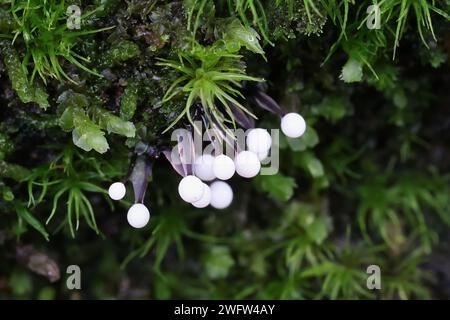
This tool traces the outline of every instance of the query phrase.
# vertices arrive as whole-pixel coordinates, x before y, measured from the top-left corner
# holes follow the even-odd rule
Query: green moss
[[[91,271],[80,298],[103,298],[302,299],[384,299],[449,298],[444,267],[450,256],[446,243],[449,227],[450,189],[448,137],[449,100],[446,39],[448,3],[441,1],[383,1],[381,29],[366,28],[367,8],[374,1],[253,0],[231,1],[79,0],[63,2],[80,5],[83,13],[96,12],[82,20],[82,31],[97,30],[114,25],[110,32],[95,32],[69,41],[71,52],[90,59],[85,65],[98,68],[101,78],[59,55],[57,61],[71,80],[51,76],[53,68],[44,73],[45,85],[40,77],[31,80],[35,64],[30,52],[37,49],[38,57],[50,57],[50,50],[67,32],[57,33],[49,45],[39,46],[37,31],[46,29],[45,20],[27,19],[27,28],[20,28],[9,13],[12,2],[0,4],[1,59],[0,70],[0,283],[5,283],[0,299],[37,298],[50,287],[39,270],[16,264],[20,255],[37,255],[48,265],[61,267],[76,264]],[[281,119],[259,108],[255,92],[261,90],[272,97],[285,112],[301,112],[308,126],[301,139],[289,139],[280,134],[279,174],[246,181],[235,176],[230,182],[234,192],[234,204],[221,213],[211,208],[201,211],[179,200],[176,191],[180,178],[162,156],[154,161],[144,202],[151,210],[150,224],[141,231],[127,227],[126,212],[134,202],[132,186],[126,182],[127,194],[121,201],[111,201],[106,190],[113,181],[124,181],[142,149],[170,150],[173,144],[163,131],[185,111],[186,116],[172,128],[189,128],[189,115],[194,121],[210,109],[227,116],[226,106],[216,93],[225,92],[258,118],[257,127],[279,129]],[[367,265],[378,264],[382,271],[382,291],[366,290]],[[45,1],[46,8],[60,18],[55,24],[64,28],[66,16],[60,1]],[[51,297],[70,298],[71,293],[56,285]],[[24,35],[30,25],[35,27],[34,40],[27,44]],[[32,16],[41,15],[44,1],[30,0],[40,9]],[[231,129],[232,117],[222,122]],[[119,287],[125,276],[130,286]],[[264,75],[265,82],[243,81],[258,79]],[[432,276],[439,276],[439,283],[432,282]],[[13,1],[21,6],[28,1]],[[12,31],[18,35],[13,43]]]
[[[25,179],[29,174],[29,171],[25,168],[21,166],[13,164],[8,163],[4,161],[0,160],[0,178],[7,178],[12,179],[18,182]]]
[[[83,64],[90,60],[78,54],[73,50],[77,42],[80,37],[112,29],[108,27],[94,30],[70,30],[67,25],[67,17],[66,13],[68,6],[64,1],[58,1],[18,0],[9,2],[9,11],[14,21],[14,45],[21,44],[27,49],[22,62],[22,68],[26,70],[32,66],[32,72],[29,72],[30,76],[29,82],[33,83],[35,76],[38,75],[45,84],[50,77],[61,81],[64,79],[73,82],[75,82],[64,70],[60,63],[60,59],[64,59],[70,63],[89,73],[99,76],[96,72],[88,68]],[[93,14],[96,10],[84,13],[83,19]]]
[[[121,117],[125,120],[131,120],[133,117],[137,109],[139,94],[139,86],[138,81],[133,79],[129,79],[127,85],[121,98],[120,107],[120,113]]]
[[[48,100],[48,95],[43,87],[37,82],[31,83],[29,82],[27,72],[20,61],[17,53],[11,45],[7,41],[3,41],[0,45],[4,58],[4,62],[8,71],[8,76],[11,81],[13,89],[15,90],[22,102],[27,103],[33,102],[38,104],[42,108],[46,109],[49,105]]]
[[[0,160],[4,160],[7,155],[11,153],[14,149],[14,147],[13,143],[10,139],[9,136],[4,133],[0,131]]]
[[[2,8],[0,8],[0,34],[9,34],[13,28],[14,24],[10,14],[5,10]]]
[[[135,128],[133,123],[123,120],[119,117],[114,115],[108,111],[96,105],[85,95],[67,91],[58,98],[59,108],[62,113],[59,122],[62,129],[66,131],[72,131],[72,135],[75,145],[86,151],[95,150],[100,153],[104,153],[109,149],[109,145],[102,130],[106,130],[109,133],[115,133],[129,138],[135,136]]]
[[[99,9],[95,12],[95,17],[99,18],[106,17],[109,15],[113,14],[119,5],[121,1],[119,0],[95,0],[94,3],[95,7]],[[81,5],[81,0],[80,3]]]
[[[102,64],[105,66],[111,67],[136,57],[140,55],[140,51],[139,47],[136,43],[127,40],[123,40],[118,43],[114,44],[109,50],[105,52],[102,58]]]
[[[305,35],[309,36],[314,35],[320,35],[327,20],[327,16],[324,9],[317,13],[315,10],[310,10],[309,14],[305,7],[307,1],[299,0],[295,0],[291,2],[291,7],[287,5],[278,5],[274,2],[271,1],[267,10],[267,18],[272,37],[275,39],[292,39],[300,35]]]
[[[252,52],[265,56],[260,44],[257,33],[251,28],[244,26],[238,20],[232,19],[222,30],[221,37],[210,46],[205,46],[193,39],[188,50],[178,53],[178,59],[160,59],[157,65],[171,68],[180,75],[178,76],[166,91],[163,102],[169,101],[182,92],[187,93],[188,97],[183,112],[163,131],[166,132],[185,116],[193,126],[195,126],[192,116],[193,110],[197,102],[201,103],[201,112],[210,124],[214,123],[225,131],[229,129],[225,126],[227,122],[235,124],[235,117],[230,108],[230,103],[249,115],[255,117],[238,99],[244,96],[238,91],[242,81],[252,81],[259,82],[264,80],[246,74],[245,66],[242,61],[242,56],[238,54],[241,48],[246,48]],[[224,108],[225,112],[219,112],[219,107]]]

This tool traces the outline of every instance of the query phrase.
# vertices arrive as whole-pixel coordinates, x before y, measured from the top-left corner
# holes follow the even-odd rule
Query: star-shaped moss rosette
[[[158,65],[168,67],[181,74],[168,89],[163,99],[163,103],[169,101],[182,92],[187,94],[185,108],[164,132],[169,130],[185,116],[195,128],[191,113],[192,107],[199,103],[203,114],[210,123],[215,123],[223,130],[227,131],[227,124],[235,125],[235,117],[230,104],[253,117],[256,117],[239,101],[246,99],[239,90],[242,86],[241,81],[263,81],[263,79],[247,75],[242,57],[239,53],[242,46],[255,53],[265,55],[258,41],[259,36],[252,28],[243,26],[238,20],[234,19],[223,30],[219,39],[209,46],[202,45],[194,39],[190,39],[190,47],[185,50],[178,52],[177,60],[160,59]]]

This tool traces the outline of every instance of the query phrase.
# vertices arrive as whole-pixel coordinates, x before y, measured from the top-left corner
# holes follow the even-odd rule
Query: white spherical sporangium
[[[302,116],[297,113],[289,113],[285,115],[284,115],[281,121],[281,129],[283,133],[287,136],[291,138],[297,138],[303,135],[306,129],[306,125],[305,121]]]
[[[210,181],[215,179],[214,170],[213,172],[214,157],[209,154],[205,154],[200,156],[195,160],[194,168],[194,172],[197,177],[204,181]]]
[[[205,184],[204,185],[204,191],[202,196],[200,200],[193,202],[192,203],[193,206],[197,208],[203,208],[207,207],[210,203],[211,199],[211,191],[209,186]]]
[[[111,184],[109,188],[108,193],[111,199],[115,200],[119,200],[123,199],[126,193],[126,189],[125,185],[121,182],[116,182],[112,184]]]
[[[254,128],[256,129],[251,129],[248,134],[246,139],[247,145],[248,150],[258,154],[259,153],[264,152],[270,149],[272,143],[272,139],[269,133],[266,129],[258,128]]]
[[[128,210],[127,217],[128,222],[132,227],[137,228],[142,228],[147,225],[148,222],[150,218],[150,213],[147,207],[140,203],[136,203],[138,204],[135,204]]]
[[[235,165],[233,160],[229,157],[225,155],[221,154],[221,155],[217,156],[214,161],[213,168],[214,175],[219,179],[223,180],[227,180],[231,178],[234,174],[235,172]]]
[[[211,203],[210,201],[211,206],[217,209],[224,209],[228,207],[231,203],[233,199],[233,191],[229,184],[223,181],[214,181],[216,182],[212,183],[210,187],[211,191]]]
[[[191,203],[200,200],[203,194],[204,190],[204,184],[199,178],[192,175],[188,175],[181,180],[178,187],[178,191],[181,198],[186,202]]]
[[[261,164],[258,158],[257,154],[250,151],[241,151],[235,158],[235,162],[236,172],[241,176],[247,178],[251,178],[257,175],[261,168]]]
[[[269,155],[269,150],[262,152],[260,152],[257,154],[258,158],[261,162],[266,159],[267,159],[267,158]]]

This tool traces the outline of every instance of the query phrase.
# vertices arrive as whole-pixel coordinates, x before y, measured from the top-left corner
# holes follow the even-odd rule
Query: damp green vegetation
[[[450,95],[450,31],[450,2],[446,0],[188,0],[182,1],[140,0],[120,1],[112,0],[70,1],[0,0],[0,298],[85,298],[162,299],[173,298],[250,299],[422,299],[450,298],[450,165]],[[196,209],[179,200],[176,190],[180,177],[162,157],[155,162],[145,201],[151,211],[150,223],[143,229],[131,229],[125,215],[134,199],[130,185],[124,200],[112,203],[107,194],[108,185],[125,177],[142,146],[171,146],[171,129],[189,127],[198,118],[222,128],[237,126],[236,108],[254,118],[258,127],[279,128],[279,117],[256,108],[254,90],[268,94],[287,112],[296,110],[306,118],[307,130],[300,139],[288,139],[280,133],[280,172],[250,180],[234,178],[231,183],[236,197],[228,210]],[[65,287],[65,269],[73,264],[81,266],[83,291],[70,291]],[[369,290],[366,285],[369,265],[380,266],[382,290]],[[80,8],[80,29],[67,27],[73,12],[66,9],[74,4]],[[37,255],[44,258],[39,266],[28,263]],[[376,3],[375,12],[367,9]],[[379,25],[374,19],[379,12]]]
[[[26,49],[23,58],[22,65],[30,76],[29,81],[32,83],[38,74],[45,84],[48,78],[54,78],[60,80],[63,78],[73,82],[75,81],[66,74],[59,61],[62,57],[73,65],[77,66],[87,72],[99,75],[82,64],[90,60],[76,53],[73,48],[78,40],[82,37],[89,34],[108,30],[108,28],[70,32],[69,28],[79,29],[74,23],[72,27],[67,21],[69,17],[66,13],[70,4],[63,1],[57,1],[13,0],[11,1],[5,1],[10,3],[9,12],[5,19],[12,19],[4,29],[3,37],[8,38],[9,34],[12,38],[12,43],[22,42]],[[84,14],[79,18],[84,20],[96,11],[92,11]],[[28,72],[29,64],[34,65]]]
[[[233,113],[230,107],[230,103],[253,116],[237,99],[245,98],[239,90],[242,81],[263,81],[257,78],[247,75],[242,60],[242,56],[236,53],[243,47],[255,53],[263,54],[264,52],[258,42],[258,35],[253,29],[244,27],[238,20],[223,22],[227,24],[221,39],[208,46],[203,46],[194,39],[188,48],[178,53],[178,60],[161,59],[156,65],[169,67],[182,74],[171,84],[161,102],[167,102],[178,94],[180,90],[189,94],[183,111],[165,131],[171,129],[182,117],[187,116],[190,122],[195,125],[191,116],[191,108],[196,102],[200,101],[206,119],[211,123],[216,123],[225,129],[225,123],[231,123],[235,126]],[[217,105],[217,100],[221,107],[225,108],[228,115],[228,119],[221,114]]]

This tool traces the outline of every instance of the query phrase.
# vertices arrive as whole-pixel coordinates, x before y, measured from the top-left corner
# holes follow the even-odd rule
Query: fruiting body
[[[203,194],[204,190],[204,184],[199,178],[192,175],[188,175],[181,180],[178,187],[178,191],[181,198],[185,201],[191,203],[200,200]]]
[[[261,164],[258,158],[257,154],[250,151],[241,151],[235,158],[235,162],[236,172],[241,176],[247,178],[251,178],[257,175],[261,168]]]
[[[234,174],[235,172],[235,166],[234,162],[231,158],[223,154],[218,156],[214,159],[213,169],[214,175],[219,179],[223,180],[227,180],[231,178]]]
[[[261,161],[265,160],[268,156],[269,154],[269,150],[265,150],[267,151],[257,153],[257,156],[260,161]]]
[[[147,207],[140,203],[136,203],[138,204],[135,204],[128,210],[127,217],[128,222],[132,227],[137,228],[141,228],[147,225],[148,222],[150,218],[150,213]]]
[[[202,196],[201,199],[197,201],[192,203],[193,206],[199,208],[203,208],[207,207],[210,203],[211,199],[211,191],[209,186],[205,184],[204,185],[204,191]]]
[[[115,200],[119,200],[123,199],[126,193],[126,188],[124,184],[120,182],[116,182],[112,184],[111,184],[109,188],[108,193],[111,199]]]
[[[214,157],[209,154],[205,154],[200,156],[195,160],[194,168],[194,172],[197,177],[204,181],[210,181],[215,179],[214,170],[213,172]]]
[[[291,138],[297,138],[303,135],[306,129],[306,125],[305,121],[302,116],[297,113],[289,113],[285,115],[284,115],[281,121],[281,129],[283,133],[287,136]]]
[[[228,207],[231,203],[233,199],[233,193],[232,189],[229,185],[228,183],[221,181],[217,181],[213,183],[212,183],[210,187],[211,193],[211,203],[210,201],[211,206],[217,209],[224,209]]]
[[[257,154],[263,152],[264,152],[270,149],[272,143],[272,139],[269,133],[266,129],[258,128],[254,128],[256,129],[251,129],[248,134],[246,139],[247,145],[248,150],[253,152]]]

